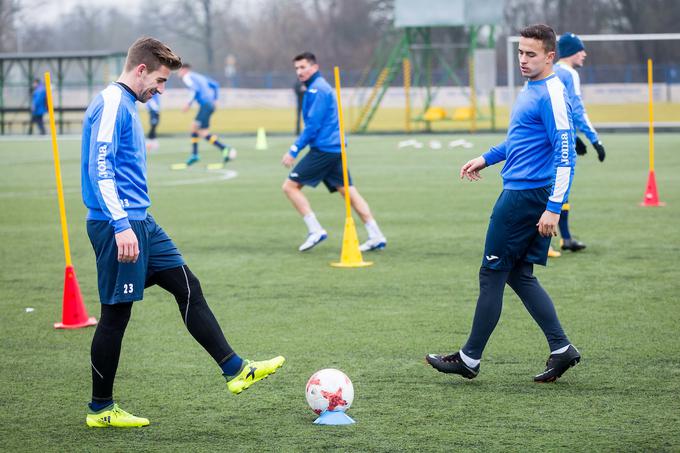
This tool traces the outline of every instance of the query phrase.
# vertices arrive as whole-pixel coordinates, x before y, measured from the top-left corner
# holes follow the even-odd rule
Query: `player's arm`
[[[210,88],[213,92],[213,95],[214,101],[217,101],[219,97],[219,85],[216,81],[212,79],[208,79],[208,83]]]
[[[575,153],[574,134],[571,109],[564,90],[550,90],[550,95],[543,104],[541,108],[541,118],[552,147],[553,161],[555,170],[552,190],[546,208],[537,225],[540,234],[544,236],[553,236],[557,234],[557,226],[562,208],[562,205],[568,201],[568,197],[574,173]]]
[[[298,155],[300,151],[306,147],[317,136],[322,124],[326,117],[327,110],[332,99],[333,94],[329,92],[325,93],[320,91],[313,93],[309,91],[304,95],[309,97],[310,107],[305,122],[303,131],[289,150],[282,158],[282,165],[290,167]]]
[[[604,161],[606,153],[603,145],[585,110],[585,107],[580,96],[576,96],[574,103],[575,104],[574,113],[574,123],[575,129],[582,131],[586,136],[596,150],[600,162]],[[586,148],[584,144],[582,148]]]
[[[105,103],[93,112],[92,121],[92,133],[90,138],[88,176],[98,201],[100,208],[109,219],[109,223],[113,228],[118,251],[118,261],[123,263],[136,262],[139,254],[138,240],[130,225],[127,214],[123,208],[123,204],[119,197],[115,179],[115,157],[119,142],[122,119],[120,117],[119,109],[107,108],[106,103],[115,103],[115,100],[105,99]]]
[[[603,145],[599,138],[598,134],[588,116],[582,100],[580,84],[580,78],[576,72],[573,76],[574,94],[571,99],[572,103],[573,122],[575,129],[584,133],[595,149],[598,155],[598,159],[602,162],[605,158],[605,150]],[[580,154],[585,154],[585,144],[582,143],[577,146],[577,151],[581,150]]]
[[[186,74],[182,79],[185,86],[191,90],[193,94],[192,96],[182,109],[183,113],[184,112],[188,111],[191,107],[193,103],[198,97],[198,92],[193,81],[189,75],[190,74]]]
[[[460,179],[466,178],[471,181],[475,181],[481,179],[480,171],[485,168],[506,159],[506,143],[505,141],[500,144],[491,148],[488,152],[476,158],[470,160],[463,165],[460,170]]]

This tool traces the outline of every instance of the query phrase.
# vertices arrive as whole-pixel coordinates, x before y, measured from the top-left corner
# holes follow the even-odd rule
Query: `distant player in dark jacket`
[[[301,150],[308,146],[310,150],[289,174],[282,187],[284,192],[303,219],[308,229],[308,236],[304,243],[299,247],[299,251],[307,251],[327,238],[327,234],[318,221],[306,197],[301,191],[304,186],[316,187],[322,180],[330,193],[337,192],[344,196],[344,188],[337,103],[334,91],[320,73],[315,57],[312,53],[306,52],[294,57],[294,64],[298,80],[306,86],[302,107],[304,129],[295,142],[283,156],[282,163],[285,167],[291,168]],[[349,181],[349,193],[352,207],[360,217],[368,233],[368,239],[360,247],[360,251],[367,251],[385,249],[386,239],[377,224],[367,203],[353,185],[350,176]]]
[[[156,150],[159,146],[156,130],[160,121],[160,94],[156,93],[146,104],[149,115],[149,123],[150,127],[148,132],[146,146],[148,151]]]
[[[561,376],[567,369],[580,361],[580,354],[570,342],[560,324],[552,300],[532,273],[534,264],[545,265],[551,237],[555,236],[562,206],[567,201],[574,172],[574,134],[571,111],[565,87],[553,71],[556,39],[554,32],[550,27],[541,24],[527,27],[521,31],[518,49],[521,73],[528,81],[513,106],[506,140],[483,155],[469,161],[461,167],[460,177],[475,181],[481,178],[480,170],[505,160],[501,174],[503,181],[503,190],[495,205],[490,219],[479,277],[480,290],[471,331],[467,341],[459,351],[445,356],[430,354],[426,356],[427,362],[440,372],[458,374],[470,380],[478,375],[483,351],[500,318],[505,284],[509,285],[517,294],[546,337],[550,352],[545,371],[533,377],[535,382],[552,382]]]
[[[36,78],[33,82],[33,90],[31,104],[31,128],[30,132],[32,133],[32,128],[33,124],[37,125],[41,135],[45,135],[46,132],[43,120],[43,116],[48,111],[45,86],[40,79]]]

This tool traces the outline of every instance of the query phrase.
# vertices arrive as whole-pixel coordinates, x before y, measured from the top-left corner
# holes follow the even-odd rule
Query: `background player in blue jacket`
[[[344,196],[344,190],[337,103],[334,91],[321,75],[314,55],[308,51],[295,57],[293,61],[298,80],[306,86],[302,108],[304,127],[303,131],[282,159],[282,164],[290,169],[301,150],[308,146],[310,150],[289,174],[282,187],[284,192],[303,219],[308,229],[308,237],[299,248],[299,252],[309,250],[327,238],[327,233],[317,219],[306,197],[302,192],[303,185],[315,187],[322,181],[330,193],[337,192]],[[353,185],[350,176],[349,181],[349,190],[351,205],[364,224],[368,233],[368,239],[360,247],[361,251],[385,249],[386,240],[371,212],[368,204]]]
[[[32,135],[32,129],[33,123],[37,125],[42,136],[46,133],[43,118],[44,114],[48,111],[45,86],[40,79],[36,78],[33,82],[33,90],[31,104],[31,128],[30,132]]]
[[[147,187],[144,133],[137,112],[136,102],[148,102],[155,93],[162,93],[171,71],[180,68],[181,60],[166,45],[152,38],[140,38],[129,48],[124,71],[116,82],[104,89],[89,105],[84,117],[81,150],[81,181],[83,201],[88,209],[87,230],[96,258],[101,314],[92,342],[91,351],[92,397],[85,423],[92,427],[136,427],[148,425],[150,420],[129,414],[113,402],[113,386],[121,350],[122,339],[131,314],[133,302],[142,300],[145,288],[156,284],[175,296],[186,329],[216,361],[227,381],[227,387],[233,393],[239,393],[282,366],[284,358],[280,356],[267,361],[251,362],[241,359],[229,345],[203,295],[200,283],[188,267],[175,244],[147,211],[150,205]]]
[[[228,145],[220,142],[216,134],[211,134],[209,130],[210,123],[210,119],[216,108],[216,103],[219,93],[219,85],[215,80],[193,71],[190,63],[183,63],[179,71],[179,75],[184,83],[193,93],[192,97],[182,110],[186,112],[190,109],[194,101],[199,105],[199,110],[191,126],[191,135],[192,153],[187,161],[187,165],[192,165],[200,160],[198,152],[198,143],[201,137],[215,146],[221,151],[223,160],[225,163],[236,157],[236,150]]]
[[[595,149],[601,163],[605,158],[605,149],[598,135],[587,114],[582,100],[580,78],[576,68],[582,67],[586,56],[585,48],[580,38],[572,33],[564,33],[558,41],[558,52],[559,60],[555,66],[555,72],[565,85],[572,106],[573,120],[575,129],[584,133]],[[587,247],[584,243],[572,238],[569,228],[569,218],[570,204],[565,202],[560,218],[559,227],[562,238],[561,247],[564,250],[578,251]],[[581,139],[576,135],[576,152],[580,155],[586,154],[587,148]]]
[[[533,274],[533,264],[545,265],[550,239],[556,232],[562,206],[567,201],[573,174],[575,157],[574,134],[569,101],[563,84],[553,72],[556,38],[553,29],[540,23],[521,30],[518,50],[521,73],[529,80],[514,103],[506,140],[481,156],[469,161],[461,167],[460,176],[473,181],[480,179],[480,170],[505,160],[501,174],[503,181],[503,190],[493,209],[487,232],[484,254],[479,274],[480,291],[470,335],[466,343],[458,352],[445,356],[430,354],[425,358],[437,371],[458,374],[471,380],[478,375],[482,353],[500,317],[504,290],[506,283],[515,291],[546,336],[550,351],[545,371],[534,377],[535,382],[550,382],[556,380],[569,368],[580,361],[580,353],[570,343],[560,324],[552,301]]]

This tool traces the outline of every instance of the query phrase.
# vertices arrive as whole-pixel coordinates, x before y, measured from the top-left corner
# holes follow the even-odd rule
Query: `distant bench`
[[[19,134],[31,133],[31,112],[30,108],[22,107],[0,107],[0,135],[19,133]],[[55,110],[55,123],[59,134],[75,130],[81,125],[84,112],[86,111],[86,107],[57,107]],[[49,115],[46,113],[43,118],[45,126],[49,134]],[[35,135],[37,132],[34,125],[33,132]],[[19,129],[15,133],[15,127]]]

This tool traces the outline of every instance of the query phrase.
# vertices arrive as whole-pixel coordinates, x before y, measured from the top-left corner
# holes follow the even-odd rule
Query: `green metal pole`
[[[4,84],[5,80],[4,69],[4,60],[0,60],[0,135],[4,135],[5,131],[4,110]]]
[[[472,26],[470,29],[470,43],[468,51],[469,78],[470,98],[470,108],[471,112],[470,119],[470,131],[475,133],[477,126],[477,119],[478,115],[477,108],[476,88],[474,68],[474,57],[477,44],[477,37],[479,26]]]
[[[29,110],[32,102],[32,83],[34,79],[33,68],[33,59],[29,58],[28,61],[28,68],[27,75],[28,86],[27,88],[28,94]],[[32,135],[33,131],[33,126],[32,115],[29,113],[30,120],[28,128],[28,132]]]
[[[489,95],[489,104],[491,119],[491,127],[492,131],[496,131],[496,120],[495,97],[495,80],[494,82],[494,87],[491,91]],[[495,25],[490,25],[490,30],[488,42],[488,46],[491,50],[495,48]]]
[[[63,118],[63,64],[63,59],[59,56],[57,63],[57,88],[59,103],[59,133],[63,135],[63,125],[64,127]]]
[[[424,43],[426,47],[425,55],[426,59],[425,65],[426,67],[426,102],[425,113],[430,106],[432,101],[432,59],[431,36],[431,29],[426,27],[423,31],[424,35]],[[427,120],[426,125],[426,129],[431,132],[431,122]]]
[[[87,58],[87,73],[88,95],[88,99],[92,99],[93,97],[93,77],[94,79],[93,70],[93,64],[92,57]]]

